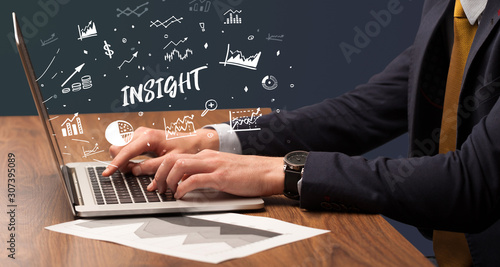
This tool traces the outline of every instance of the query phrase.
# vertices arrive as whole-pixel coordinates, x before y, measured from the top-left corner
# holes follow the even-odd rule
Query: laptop
[[[153,177],[145,176],[136,177],[128,174],[117,172],[110,177],[103,177],[101,174],[106,167],[105,162],[79,162],[65,163],[62,156],[54,130],[50,121],[29,55],[15,13],[13,13],[13,20],[16,44],[34,100],[35,104],[43,125],[61,179],[65,187],[66,195],[72,208],[73,216],[78,217],[95,217],[156,214],[163,213],[191,213],[225,211],[262,209],[264,205],[262,198],[248,198],[235,196],[209,188],[201,188],[188,193],[181,200],[175,200],[170,192],[161,195],[156,192],[147,192],[146,187],[152,181]]]

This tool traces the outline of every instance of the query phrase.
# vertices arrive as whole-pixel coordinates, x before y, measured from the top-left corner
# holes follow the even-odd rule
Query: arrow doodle
[[[170,44],[174,44],[172,45],[177,46],[181,43],[183,43],[188,40],[188,37],[183,38],[185,39],[180,40],[176,43],[172,41],[171,41],[162,49],[166,49]]]
[[[64,86],[76,73],[80,72],[85,64],[84,62],[83,64],[82,64],[75,68],[75,70],[68,78],[61,86],[61,87],[65,87]]]
[[[124,60],[120,66],[118,66],[118,69],[121,70],[121,67],[126,63],[131,63],[135,57],[136,58],[138,55],[138,51],[133,54],[131,59],[129,60]]]

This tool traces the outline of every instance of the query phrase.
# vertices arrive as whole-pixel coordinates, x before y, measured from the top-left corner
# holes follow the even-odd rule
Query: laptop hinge
[[[67,167],[68,166],[62,166],[62,171],[69,196],[71,201],[73,205],[83,205],[83,201],[78,182],[76,175],[75,169]]]

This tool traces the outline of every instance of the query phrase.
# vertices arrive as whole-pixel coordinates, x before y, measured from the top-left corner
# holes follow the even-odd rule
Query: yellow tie
[[[459,98],[462,85],[463,75],[467,59],[477,28],[477,23],[471,26],[461,6],[460,0],[456,0],[454,16],[454,39],[446,87],[440,136],[439,153],[445,153],[456,150],[457,122],[457,117]],[[472,266],[472,259],[465,235],[461,233],[442,231],[434,231],[433,240],[433,244],[437,262],[440,267],[453,266]]]

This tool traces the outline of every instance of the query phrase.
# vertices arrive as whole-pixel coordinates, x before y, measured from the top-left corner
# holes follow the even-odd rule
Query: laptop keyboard
[[[87,169],[91,182],[97,205],[122,204],[139,203],[158,202],[175,201],[172,192],[168,189],[166,193],[162,194],[147,191],[147,187],[152,181],[154,177],[148,176],[134,176],[130,174],[123,174],[119,172],[115,172],[111,177],[103,177],[102,174],[106,167],[88,167]]]

